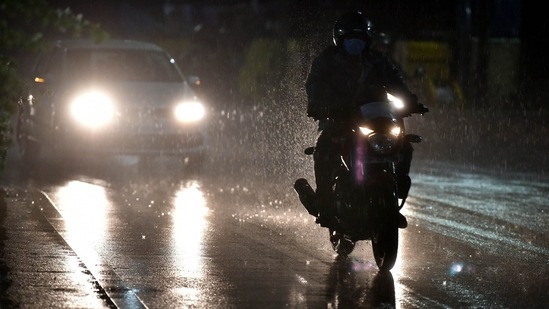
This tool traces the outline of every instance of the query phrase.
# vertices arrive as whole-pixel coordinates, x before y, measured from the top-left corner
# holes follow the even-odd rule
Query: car
[[[29,81],[29,93],[20,99],[16,127],[16,137],[22,164],[35,164],[46,146],[60,153],[79,154],[129,155],[137,156],[141,162],[148,162],[159,156],[177,156],[186,164],[192,162],[199,164],[205,153],[208,138],[207,127],[207,107],[197,96],[192,84],[199,79],[184,76],[175,61],[164,49],[153,43],[132,40],[112,39],[98,43],[90,39],[70,39],[56,41],[49,49],[38,56]]]

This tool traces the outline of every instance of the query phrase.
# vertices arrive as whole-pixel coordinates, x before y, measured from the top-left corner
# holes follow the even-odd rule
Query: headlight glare
[[[391,134],[395,136],[399,136],[400,132],[401,132],[401,128],[397,126],[396,126],[392,128],[390,132]]]
[[[364,127],[360,126],[359,128],[362,134],[366,136],[367,136],[374,132],[373,130],[367,127]]]
[[[196,101],[189,101],[183,102],[178,104],[175,108],[175,116],[178,121],[185,123],[195,122],[201,120],[205,115],[205,108],[200,102]]]
[[[387,97],[390,102],[391,102],[392,106],[398,110],[399,109],[403,109],[404,107],[404,103],[402,99],[398,97],[394,96],[389,93],[387,93]]]
[[[98,128],[104,126],[110,122],[114,116],[115,110],[113,102],[109,96],[101,92],[93,91],[92,92],[88,92],[78,96],[72,101],[71,107],[71,113],[74,119],[79,123],[89,128]]]

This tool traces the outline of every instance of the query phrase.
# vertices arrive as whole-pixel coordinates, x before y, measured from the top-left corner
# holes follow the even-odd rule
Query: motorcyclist
[[[319,213],[316,222],[322,226],[332,228],[337,222],[335,218],[331,185],[333,167],[339,157],[337,142],[337,137],[346,121],[350,119],[358,106],[367,102],[386,101],[388,92],[403,99],[407,103],[403,117],[413,113],[424,113],[425,107],[417,102],[417,98],[406,86],[400,70],[385,56],[371,48],[373,37],[372,22],[362,13],[357,11],[344,14],[336,22],[333,29],[333,45],[326,48],[313,61],[306,83],[306,90],[308,98],[307,116],[319,121],[319,134],[313,155],[316,182],[315,207]],[[404,159],[397,165],[397,185],[399,189],[399,198],[406,198],[411,184],[409,173],[413,149],[410,143],[405,143],[401,153]],[[399,213],[399,227],[403,228],[407,227],[407,219]]]
[[[388,33],[384,32],[376,32],[374,35],[371,48],[377,51],[389,59],[393,64],[398,70],[402,70],[400,64],[394,59],[393,54],[393,41],[391,37]]]
[[[389,55],[391,52],[392,46],[392,41],[390,35],[385,32],[379,32],[374,35],[372,43],[372,48],[379,51],[381,53],[385,55]]]

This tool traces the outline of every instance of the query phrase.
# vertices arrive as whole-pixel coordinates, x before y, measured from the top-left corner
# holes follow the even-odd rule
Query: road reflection
[[[343,256],[339,255],[335,259],[331,267],[328,278],[326,296],[327,294],[327,308],[395,308],[395,290],[393,277],[391,272],[378,272],[376,264],[368,261],[350,256]]]
[[[56,193],[57,204],[62,212],[72,240],[80,242],[96,242],[103,239],[103,231],[105,231],[106,221],[106,209],[111,207],[111,203],[107,197],[105,187],[84,182],[73,180],[60,187]]]
[[[201,304],[208,298],[207,291],[211,290],[205,280],[208,267],[205,262],[205,239],[208,228],[208,216],[210,212],[201,183],[196,180],[155,179],[146,177],[133,180],[124,184],[116,184],[99,179],[69,180],[47,191],[49,198],[62,216],[64,224],[62,235],[94,275],[101,281],[102,273],[115,278],[107,278],[102,282],[116,282],[117,287],[128,284],[122,281],[109,269],[134,253],[147,252],[154,256],[162,256],[164,252],[169,252],[167,262],[163,267],[161,261],[150,267],[142,267],[139,258],[135,259],[136,265],[130,266],[131,272],[124,272],[123,277],[139,276],[146,282],[151,282],[157,278],[178,278],[169,289],[187,304]],[[128,287],[120,297],[125,304],[142,303],[134,294],[144,293],[147,285]],[[105,259],[104,252],[122,249],[130,250],[115,261]],[[122,238],[128,241],[120,247],[113,247],[113,240]],[[112,190],[112,185],[123,186],[122,191]]]
[[[191,181],[175,193],[172,234],[174,245],[173,264],[180,274],[176,275],[180,278],[202,279],[205,275],[204,255],[203,251],[204,239],[204,234],[207,229],[208,223],[206,218],[209,212],[203,192],[197,182]],[[178,289],[178,293],[182,295],[184,299],[190,302],[199,302],[203,297],[202,292],[200,286],[186,286]]]
[[[125,304],[139,304],[141,298],[148,303],[157,302],[157,294],[171,302],[174,306],[189,307],[199,306],[220,298],[229,297],[234,293],[232,286],[251,286],[259,274],[269,273],[270,269],[260,271],[250,266],[232,277],[235,270],[227,271],[227,277],[213,276],[212,253],[225,248],[212,248],[212,228],[219,228],[209,221],[220,216],[214,216],[211,209],[221,198],[209,194],[212,181],[207,177],[200,177],[200,181],[187,177],[183,177],[176,172],[166,173],[162,170],[135,174],[128,167],[95,172],[93,176],[102,175],[100,179],[84,173],[75,173],[80,180],[61,180],[50,186],[48,193],[62,215],[66,225],[63,235],[93,273],[106,288],[124,286],[120,296]],[[275,300],[281,302],[287,301],[295,307],[360,308],[395,307],[395,283],[390,272],[380,273],[373,260],[360,255],[335,257],[331,264],[322,266],[322,279],[307,281],[307,277],[297,277],[297,283]],[[260,287],[269,287],[272,283],[265,283],[249,293],[251,301],[263,302],[258,298],[263,292]],[[399,258],[392,272],[398,276],[402,273],[402,266]],[[273,208],[273,218],[278,218],[279,208]],[[255,208],[243,207],[246,213]],[[115,277],[101,280],[102,275]],[[284,284],[278,284],[278,289],[284,289]],[[285,269],[278,275],[284,278]],[[96,250],[103,254],[103,262]],[[258,271],[251,274],[251,269]]]
[[[59,212],[63,214],[65,226],[65,239],[82,258],[92,265],[98,265],[101,263],[99,255],[93,249],[89,244],[93,243],[103,247],[106,237],[107,211],[112,205],[106,194],[105,187],[80,181],[72,180],[59,187],[52,197],[57,201],[56,204]]]

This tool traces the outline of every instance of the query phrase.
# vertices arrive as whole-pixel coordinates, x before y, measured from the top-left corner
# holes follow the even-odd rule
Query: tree
[[[99,41],[108,37],[108,33],[102,30],[99,24],[88,21],[80,14],[73,13],[70,8],[60,9],[51,8],[45,0],[3,0],[0,4],[0,170],[4,169],[8,147],[12,144],[10,120],[17,109],[17,103],[22,97],[26,90],[26,86],[19,73],[18,55],[24,52],[36,52],[48,47],[48,39],[54,35],[78,37],[86,35],[94,38]]]

